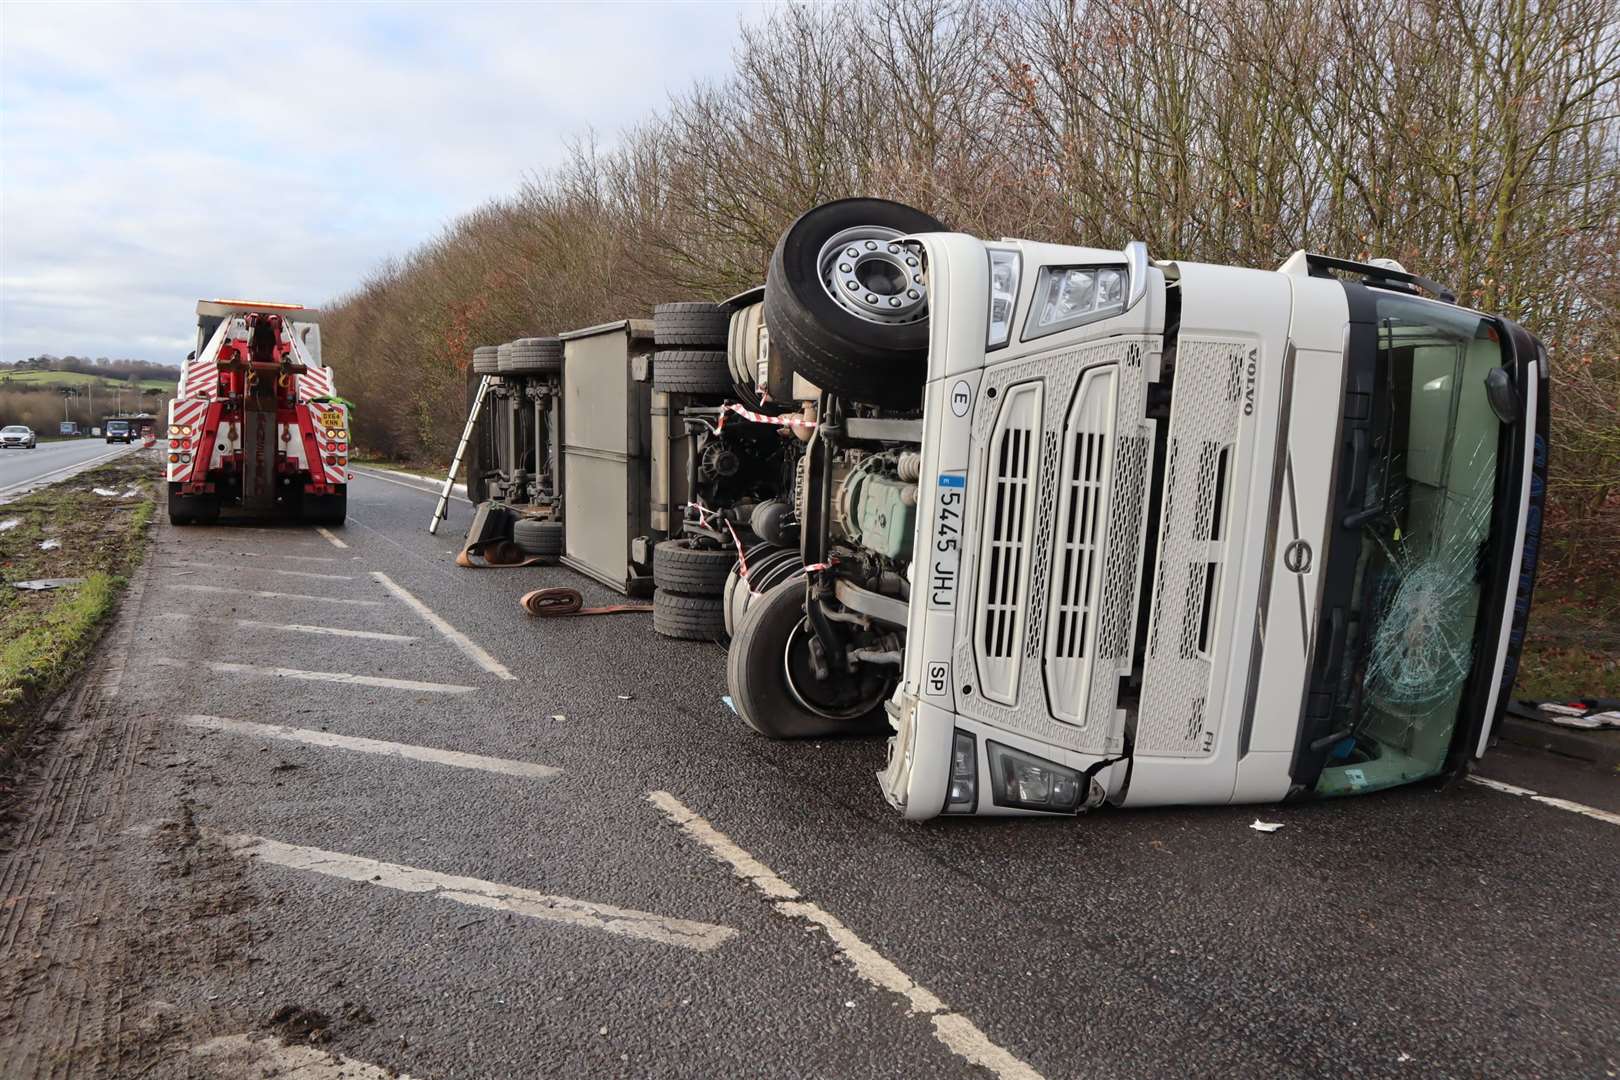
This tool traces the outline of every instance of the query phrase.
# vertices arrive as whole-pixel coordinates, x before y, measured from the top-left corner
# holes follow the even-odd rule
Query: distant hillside
[[[178,372],[171,378],[144,378],[133,382],[126,378],[110,378],[106,376],[69,371],[18,370],[0,365],[0,388],[71,386],[84,389],[94,384],[96,390],[114,393],[121,388],[127,393],[132,389],[172,393],[178,381]]]

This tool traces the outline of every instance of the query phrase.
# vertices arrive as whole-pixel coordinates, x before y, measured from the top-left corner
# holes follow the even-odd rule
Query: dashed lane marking
[[[482,668],[505,680],[516,680],[516,676],[486,651],[430,609],[421,601],[382,572],[373,571],[370,575],[385,587],[426,621],[443,636]]]
[[[276,1037],[253,1038],[248,1033],[216,1037],[191,1048],[187,1053],[192,1057],[201,1059],[214,1074],[222,1077],[275,1076],[299,1080],[411,1080],[410,1076],[311,1046],[285,1045]]]
[[[821,927],[862,980],[907,999],[912,1014],[929,1016],[935,1038],[959,1057],[1005,1080],[1042,1080],[1039,1072],[993,1041],[967,1017],[951,1011],[940,998],[919,984],[819,905],[802,899],[795,888],[666,791],[652,791],[647,798],[672,821],[719,860],[730,865],[734,873],[764,894],[779,914]]]
[[[537,920],[557,923],[704,952],[715,948],[738,935],[734,928],[609,906],[522,888],[309,847],[293,845],[253,835],[221,835],[222,843],[239,853],[275,865],[412,893],[421,893],[473,907],[509,912]]]
[[[407,744],[341,735],[329,732],[275,724],[264,724],[208,715],[194,714],[177,718],[179,722],[194,728],[227,732],[248,736],[280,739],[325,748],[338,749],[433,763],[530,779],[547,779],[559,775],[561,770],[550,766]]]
[[[165,657],[154,657],[151,661],[161,666],[184,669],[201,666],[222,674],[236,674],[366,686],[422,692],[461,694],[474,692],[475,687],[336,672],[319,671],[219,661],[202,661]]]
[[[1500,792],[1520,797],[1528,797],[1531,801],[1591,818],[1613,825],[1620,825],[1620,814],[1603,810],[1565,799],[1539,794],[1533,790],[1471,774],[1469,778],[1473,782]]]
[[[306,571],[284,570],[276,568],[237,564],[231,564],[228,569],[232,571],[248,571],[308,579],[336,581],[354,581],[354,575],[325,574]],[[173,560],[166,565],[189,567],[219,571],[226,568],[217,563],[210,563],[180,560]]]
[[[189,621],[227,622],[243,628],[356,638],[401,643],[415,642],[421,639],[415,636],[335,627],[301,624],[282,624],[246,619],[216,619],[179,612],[161,612],[157,617],[177,621]]]
[[[350,546],[334,534],[328,529],[324,527],[317,527],[315,531],[329,542],[339,549],[346,549]]]
[[[225,594],[241,597],[305,600],[356,606],[375,607],[384,606],[382,601],[341,598],[337,597],[258,590],[246,590],[226,587],[184,583],[166,583],[165,587],[189,591]]]

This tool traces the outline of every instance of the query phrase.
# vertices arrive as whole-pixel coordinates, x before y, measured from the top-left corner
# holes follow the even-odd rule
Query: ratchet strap
[[[520,599],[519,604],[529,615],[538,617],[579,616],[599,615],[653,611],[652,606],[645,604],[621,604],[587,608],[583,606],[583,597],[579,590],[566,587],[553,587],[534,590],[523,595]]]
[[[540,556],[525,556],[521,548],[509,541],[498,541],[475,550],[471,547],[463,548],[455,558],[456,565],[465,568],[515,568],[539,565],[543,562]],[[472,561],[475,554],[484,561],[478,562]]]

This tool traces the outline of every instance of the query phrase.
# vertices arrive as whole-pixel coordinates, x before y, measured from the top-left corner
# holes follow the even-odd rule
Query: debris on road
[[[1273,833],[1284,827],[1284,823],[1274,822],[1267,822],[1257,819],[1248,826],[1253,830],[1265,833]]]
[[[62,578],[48,578],[36,579],[14,582],[13,587],[20,590],[31,591],[46,591],[81,583],[85,579],[81,577],[64,577]]]
[[[39,550],[46,551],[57,550],[61,548],[61,541],[57,538],[50,538],[41,542],[38,546]]]

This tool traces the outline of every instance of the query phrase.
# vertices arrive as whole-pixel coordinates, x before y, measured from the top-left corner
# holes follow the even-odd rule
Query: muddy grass
[[[135,454],[0,505],[0,689],[0,777],[8,772],[45,704],[68,684],[90,653],[127,580],[142,557],[155,505],[156,468],[149,456]],[[80,580],[57,588],[38,592],[15,589],[15,582],[51,578]]]
[[[1536,698],[1620,697],[1620,575],[1592,573],[1573,580],[1566,579],[1537,583],[1515,695]]]

